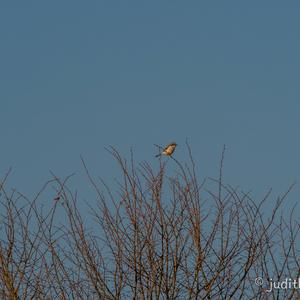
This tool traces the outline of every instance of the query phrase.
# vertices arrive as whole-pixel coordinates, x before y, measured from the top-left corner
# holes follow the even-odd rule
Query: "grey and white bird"
[[[173,142],[171,143],[165,147],[163,151],[161,151],[163,152],[155,156],[158,157],[162,155],[162,154],[167,156],[171,156],[173,153],[177,145],[175,142]]]

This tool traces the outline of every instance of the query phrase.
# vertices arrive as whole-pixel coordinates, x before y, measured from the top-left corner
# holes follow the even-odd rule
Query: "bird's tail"
[[[161,152],[160,154],[155,155],[155,157],[157,157],[161,156]]]

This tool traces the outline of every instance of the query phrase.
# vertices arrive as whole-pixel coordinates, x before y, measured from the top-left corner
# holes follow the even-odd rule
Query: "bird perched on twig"
[[[163,151],[161,151],[163,152],[155,156],[157,157],[161,156],[163,154],[169,156],[171,156],[173,153],[177,145],[177,144],[173,142],[171,143],[165,147]]]

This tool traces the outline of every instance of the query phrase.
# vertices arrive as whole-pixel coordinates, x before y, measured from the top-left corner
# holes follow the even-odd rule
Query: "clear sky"
[[[49,169],[61,176],[81,171],[80,154],[85,157],[94,174],[108,179],[116,175],[115,165],[103,148],[114,144],[125,156],[133,148],[137,161],[152,161],[156,166],[154,143],[163,145],[175,140],[179,145],[175,153],[177,159],[184,161],[188,154],[184,145],[187,138],[192,147],[200,176],[216,176],[222,144],[226,144],[225,175],[228,183],[241,186],[245,190],[252,190],[260,195],[271,186],[278,193],[284,192],[289,184],[300,179],[300,97],[299,71],[300,67],[300,1],[87,1],[29,1],[0,1],[0,121],[1,147],[0,176],[12,165],[13,171],[9,184],[29,193],[35,192],[50,175]],[[299,201],[299,185],[291,197],[292,202]],[[81,181],[75,178],[74,182],[82,189]]]

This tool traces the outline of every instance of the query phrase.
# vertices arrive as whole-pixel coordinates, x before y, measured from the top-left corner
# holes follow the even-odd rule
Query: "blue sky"
[[[163,145],[173,140],[177,142],[176,158],[184,161],[188,155],[184,144],[187,138],[192,147],[200,176],[216,176],[222,144],[226,144],[225,173],[227,182],[260,195],[271,186],[277,194],[284,192],[292,181],[299,181],[300,151],[299,129],[300,125],[299,80],[300,61],[299,16],[300,2],[266,1],[234,1],[230,2],[198,1],[66,1],[0,1],[1,66],[0,71],[0,114],[1,152],[0,171],[2,177],[9,166],[14,167],[9,184],[30,194],[36,191],[49,176],[49,169],[61,176],[81,171],[80,154],[85,157],[94,174],[106,178],[115,177],[117,169],[104,148],[112,144],[126,156],[133,147],[137,161],[148,161],[156,165],[154,143]],[[73,183],[82,190],[86,188],[78,174]],[[299,185],[291,196],[292,203],[299,201]]]

